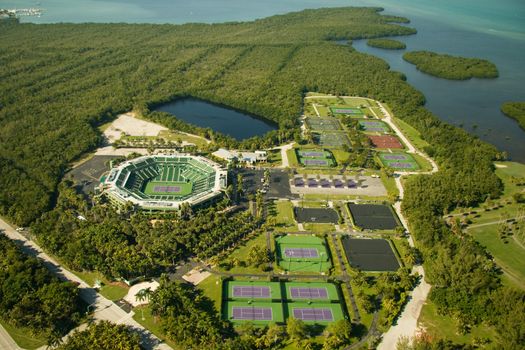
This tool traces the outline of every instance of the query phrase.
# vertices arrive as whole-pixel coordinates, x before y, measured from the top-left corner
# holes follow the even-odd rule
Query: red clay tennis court
[[[383,148],[400,149],[404,148],[397,137],[389,135],[370,135],[368,136],[372,143],[374,147],[379,148]]]

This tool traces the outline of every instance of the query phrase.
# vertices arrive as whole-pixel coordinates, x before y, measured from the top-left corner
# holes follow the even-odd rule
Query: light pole
[[[320,254],[321,261],[320,259],[320,274],[322,271],[322,267],[323,257],[325,254],[326,253],[322,252]]]

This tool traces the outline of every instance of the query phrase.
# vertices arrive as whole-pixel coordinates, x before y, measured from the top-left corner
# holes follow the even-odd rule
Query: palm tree
[[[135,294],[136,301],[141,302],[148,301],[149,303],[149,299],[151,295],[152,291],[151,292],[151,287],[147,287],[149,288],[144,288],[138,291],[136,295]],[[143,322],[145,320],[143,311],[145,310],[142,307],[141,309],[142,314],[142,318]]]

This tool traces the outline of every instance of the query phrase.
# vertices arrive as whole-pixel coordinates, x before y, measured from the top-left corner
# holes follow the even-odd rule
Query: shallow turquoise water
[[[393,69],[407,74],[408,82],[424,93],[427,98],[427,107],[444,120],[463,127],[470,132],[508,152],[513,159],[525,162],[525,134],[515,122],[503,116],[499,111],[500,103],[509,100],[525,100],[525,70],[522,65],[525,60],[525,0],[519,0],[314,0],[157,0],[153,1],[139,0],[27,0],[10,1],[0,0],[0,8],[25,7],[38,7],[44,9],[44,14],[41,18],[27,17],[22,20],[38,23],[71,22],[183,23],[190,22],[217,22],[249,20],[309,8],[345,6],[383,6],[386,13],[404,16],[412,20],[411,25],[418,29],[418,35],[399,38],[408,44],[408,50],[426,49],[445,53],[491,59],[500,69],[500,78],[493,80],[447,81],[422,74],[401,59],[402,53],[370,48],[363,42],[353,43],[358,50],[376,55],[386,60]]]

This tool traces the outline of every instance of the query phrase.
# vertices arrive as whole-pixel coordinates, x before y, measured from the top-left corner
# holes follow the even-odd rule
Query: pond
[[[238,140],[246,139],[251,137],[263,135],[270,131],[277,129],[277,125],[268,120],[264,120],[253,115],[242,112],[195,98],[182,98],[156,107],[153,111],[160,111],[169,113],[181,120],[191,124],[206,128],[210,128],[215,131],[228,135]]]

